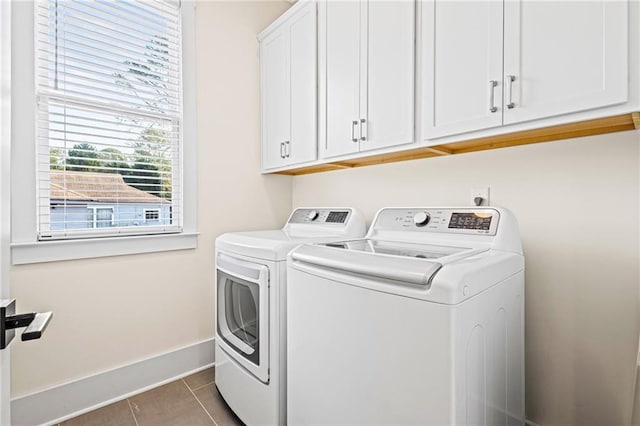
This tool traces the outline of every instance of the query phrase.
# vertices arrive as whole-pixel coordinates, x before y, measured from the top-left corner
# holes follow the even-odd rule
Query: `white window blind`
[[[182,231],[182,160],[181,156],[182,136],[181,24],[179,3],[160,0],[40,0],[36,8],[36,85],[38,110],[37,133],[38,234],[40,240],[177,232]],[[147,211],[158,211],[159,220],[148,220]]]

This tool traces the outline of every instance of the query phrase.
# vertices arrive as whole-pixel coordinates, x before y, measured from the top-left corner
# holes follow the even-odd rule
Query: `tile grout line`
[[[215,426],[219,426],[213,417],[204,406],[197,396],[196,396],[194,392],[189,386],[184,379],[181,379],[186,387],[191,393],[198,403],[209,417],[211,419]]]
[[[215,381],[213,381],[208,383],[207,383],[192,389],[187,383],[187,387],[188,386],[190,390],[194,391],[194,392],[203,388],[210,385],[215,383]],[[185,382],[186,384],[186,381]]]
[[[132,406],[130,401],[128,397],[126,400],[128,405],[130,409],[130,411],[134,419],[136,426],[139,426],[139,424],[135,415],[135,413]]]

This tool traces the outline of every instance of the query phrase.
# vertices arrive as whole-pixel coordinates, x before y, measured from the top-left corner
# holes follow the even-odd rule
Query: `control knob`
[[[428,212],[419,212],[414,215],[413,220],[414,224],[419,227],[422,227],[428,224],[431,218]]]
[[[307,214],[307,218],[311,221],[313,221],[317,219],[319,215],[318,211],[314,210],[312,210]]]

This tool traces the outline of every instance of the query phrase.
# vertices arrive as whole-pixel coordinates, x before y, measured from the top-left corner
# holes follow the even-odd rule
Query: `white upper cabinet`
[[[622,103],[628,101],[628,5],[626,1],[615,0],[585,1],[521,1],[505,1],[505,96],[507,109],[504,115],[504,123],[508,124]]]
[[[327,0],[319,3],[319,56],[320,122],[319,135],[321,156],[326,158],[414,142],[415,1],[352,1]]]
[[[316,65],[316,4],[312,2],[299,2],[260,35],[261,80],[262,88],[262,168],[266,170],[315,160],[317,151],[316,138],[316,86],[317,82]]]
[[[423,3],[424,80],[425,84],[424,112],[426,119],[424,123],[425,130],[430,137],[434,137],[492,127],[502,125],[502,95],[503,55],[502,43],[503,35],[503,11],[502,2],[492,1],[471,1],[461,2],[445,0],[438,0]]]
[[[291,145],[287,152],[289,163],[297,163],[315,160],[317,156],[317,62],[316,3],[309,3],[304,10],[293,18],[289,30],[289,36],[290,58],[289,62],[290,74],[290,114],[291,120],[290,135]]]
[[[333,163],[339,168],[356,159],[375,158],[414,147],[415,117],[419,117],[420,145],[432,154],[452,152],[450,146],[433,147],[475,139],[482,139],[636,112],[640,105],[639,2],[632,0],[300,0],[260,35],[262,91],[262,169],[271,173],[290,169],[323,170],[322,164]],[[416,34],[420,37],[416,53]]]
[[[285,32],[277,32],[266,38],[261,43],[262,97],[262,144],[263,168],[272,168],[285,164],[284,151],[284,144],[289,138],[290,108],[288,103],[290,86],[288,72],[286,64],[287,60],[287,38]]]
[[[320,126],[323,125],[321,114],[325,113],[326,139],[320,138],[320,151],[322,157],[335,156],[358,151],[359,136],[357,130],[360,118],[359,106],[360,82],[360,3],[356,1],[328,1],[319,3],[319,23],[320,31],[324,30],[326,38],[320,38],[321,41],[326,40],[326,45],[320,47],[320,67],[324,67],[324,75],[320,72],[320,83],[325,83],[325,91],[320,90],[321,103],[324,92],[326,101],[326,107],[320,111],[321,117]]]
[[[564,1],[512,0],[503,2],[489,1],[452,2],[447,0],[424,1],[422,10],[423,46],[423,137],[429,139],[608,106],[628,101],[628,6],[626,1],[610,0]]]

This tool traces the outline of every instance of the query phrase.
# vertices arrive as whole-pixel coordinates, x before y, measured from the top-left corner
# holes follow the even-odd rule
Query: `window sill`
[[[189,249],[195,249],[197,245],[197,239],[198,233],[183,233],[177,234],[149,235],[125,237],[67,240],[20,243],[11,244],[12,264],[15,265],[81,259],[138,254]]]

